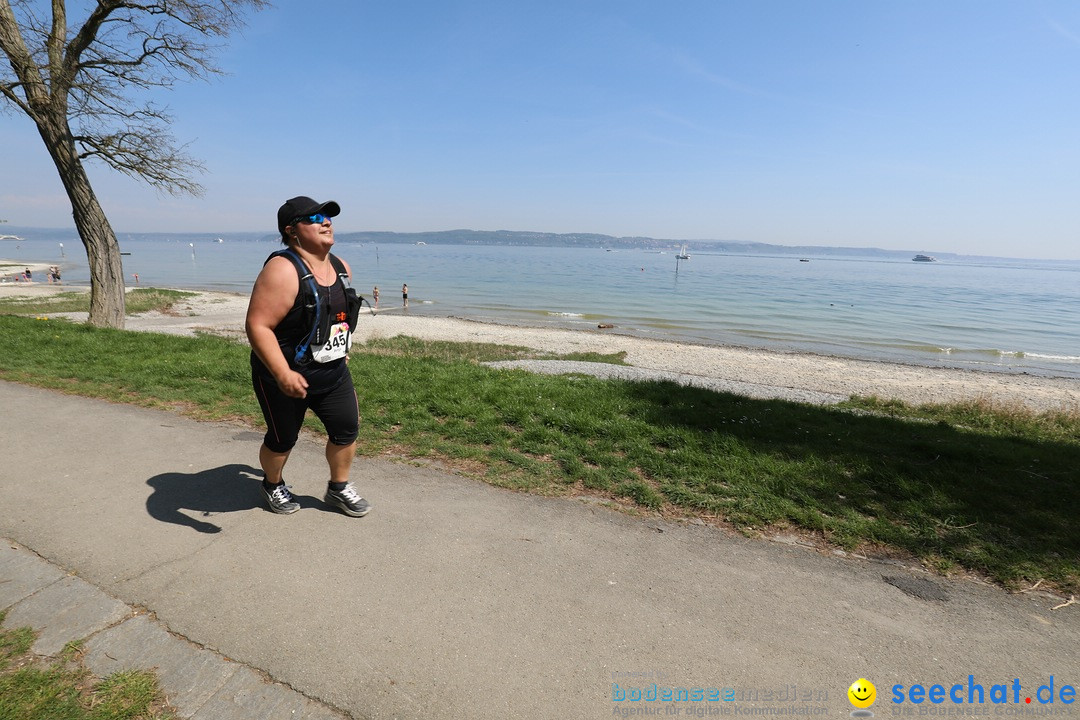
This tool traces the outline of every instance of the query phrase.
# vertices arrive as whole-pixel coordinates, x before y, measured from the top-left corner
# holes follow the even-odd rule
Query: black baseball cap
[[[335,201],[320,203],[307,196],[299,196],[287,200],[279,209],[277,215],[279,232],[284,236],[285,227],[293,220],[297,218],[315,214],[322,214],[330,217],[334,217],[340,214],[340,205]]]

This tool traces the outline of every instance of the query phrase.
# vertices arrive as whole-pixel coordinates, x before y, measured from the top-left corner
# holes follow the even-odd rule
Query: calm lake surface
[[[380,287],[380,309],[400,313],[402,282],[410,286],[410,314],[463,317],[487,322],[593,329],[600,323],[614,324],[616,332],[659,339],[797,351],[934,366],[947,366],[1080,378],[1080,262],[1012,260],[913,262],[909,260],[807,255],[807,263],[794,256],[733,255],[691,250],[692,258],[678,262],[673,252],[517,246],[366,244],[339,242],[335,251],[353,266],[355,288],[369,298],[373,285]],[[140,285],[248,293],[265,257],[280,246],[275,242],[253,240],[254,235],[177,236],[119,237],[129,286],[138,272]],[[41,236],[0,242],[0,257],[17,261],[63,264],[65,284],[89,284],[89,270],[79,238],[43,231]]]

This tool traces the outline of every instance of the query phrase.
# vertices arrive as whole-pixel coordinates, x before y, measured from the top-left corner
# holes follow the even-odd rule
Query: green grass
[[[0,313],[7,313],[27,315],[47,315],[51,313],[70,312],[88,312],[90,304],[90,292],[76,290],[41,296],[22,296],[0,297]],[[166,312],[177,302],[185,298],[195,295],[195,293],[167,289],[143,288],[127,291],[125,300],[127,314],[134,314],[154,310]]]
[[[513,346],[466,342],[434,341],[401,336],[390,339],[372,339],[364,347],[364,354],[403,358],[424,358],[446,361],[468,361],[477,363],[536,358],[542,359],[557,357],[549,354],[539,354],[533,349],[520,346]],[[625,365],[625,351],[611,354],[589,353],[576,353],[559,355],[557,359]]]
[[[583,377],[555,377],[480,366],[478,361],[529,356],[525,349],[396,338],[355,349],[350,365],[359,393],[362,417],[361,455],[388,453],[439,461],[499,486],[549,494],[589,493],[664,514],[701,517],[750,535],[781,530],[811,535],[836,547],[916,558],[940,572],[971,570],[1010,586],[1042,580],[1065,591],[1080,591],[1080,483],[1080,413],[1037,414],[976,404],[914,408],[870,399],[855,400],[840,408],[750,399],[662,382],[631,382]],[[178,409],[201,418],[235,417],[259,425],[262,420],[249,386],[247,347],[218,337],[191,338],[100,329],[63,322],[0,316],[0,334],[17,339],[0,358],[0,378],[127,402]],[[41,354],[35,349],[50,345],[62,351]]]
[[[70,644],[60,658],[49,659],[36,656],[30,651],[35,637],[30,627],[12,630],[0,630],[0,719],[37,720],[170,720],[176,716],[163,710],[163,699],[154,673],[149,671],[122,671],[101,679],[94,678],[79,662],[79,648]],[[5,616],[0,612],[0,623]]]

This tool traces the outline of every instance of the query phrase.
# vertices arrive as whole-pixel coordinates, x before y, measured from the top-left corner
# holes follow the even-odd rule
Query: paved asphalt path
[[[64,596],[93,593],[104,617],[89,643],[112,630],[163,655],[199,650],[269,688],[283,689],[309,705],[275,714],[250,709],[248,717],[452,718],[595,718],[652,710],[661,715],[758,714],[850,715],[847,687],[865,677],[879,688],[875,715],[973,712],[1016,715],[1053,708],[1065,716],[1080,715],[1080,704],[1061,704],[1062,685],[1080,686],[1080,604],[1052,610],[1061,600],[1038,592],[1012,595],[976,581],[933,578],[884,562],[823,554],[797,545],[741,538],[713,528],[625,513],[582,499],[536,497],[498,489],[439,470],[404,462],[358,459],[353,479],[375,508],[367,518],[352,519],[321,504],[325,475],[321,441],[302,439],[285,473],[303,508],[289,517],[265,511],[258,490],[258,433],[241,425],[193,422],[180,416],[0,382],[0,537],[7,538],[0,563],[0,606],[10,607],[8,626],[31,606],[56,608],[58,628]],[[892,704],[892,686],[969,684],[969,677],[987,692],[985,705]],[[183,717],[244,718],[243,702],[214,713],[207,699],[232,680],[205,668],[189,678],[184,697]],[[648,703],[632,700],[637,689],[648,694],[656,688],[704,688],[702,701]],[[1020,704],[990,705],[991,686],[1021,681]],[[1052,676],[1059,699],[1055,705],[1024,704]],[[107,670],[116,654],[103,652],[95,669]],[[36,586],[12,581],[34,574]],[[713,688],[728,701],[706,699]]]

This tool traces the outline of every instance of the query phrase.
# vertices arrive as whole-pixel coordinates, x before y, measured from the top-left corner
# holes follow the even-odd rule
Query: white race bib
[[[331,326],[328,340],[324,345],[313,352],[313,357],[316,362],[325,363],[346,357],[351,347],[351,333],[348,323],[342,322]]]

